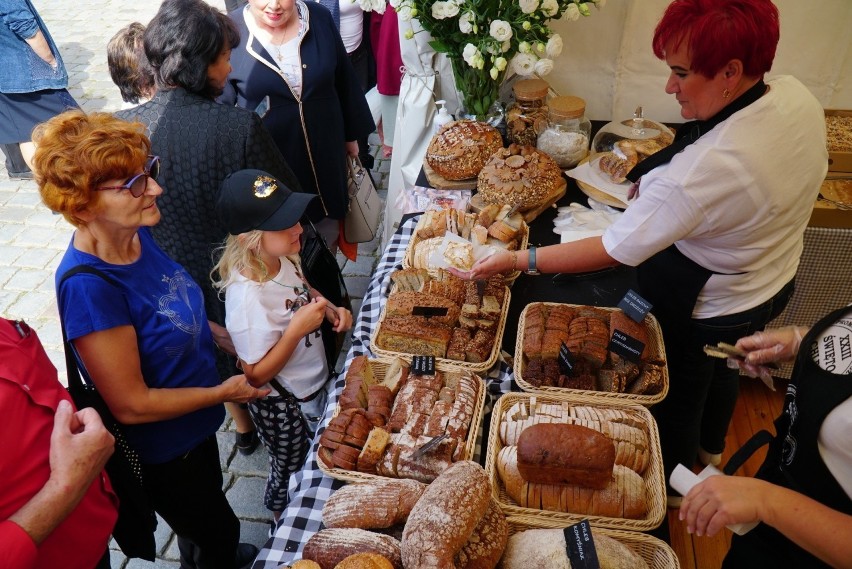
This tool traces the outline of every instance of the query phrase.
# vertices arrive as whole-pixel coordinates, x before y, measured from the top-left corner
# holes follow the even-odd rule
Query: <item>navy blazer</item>
[[[365,138],[376,129],[370,110],[331,15],[326,8],[316,3],[297,0],[308,29],[299,43],[302,65],[302,90],[300,98],[291,91],[283,75],[260,43],[250,32],[246,24],[243,9],[229,14],[240,30],[241,42],[231,55],[232,70],[220,101],[254,111],[268,95],[270,104],[263,121],[300,183],[303,191],[320,195],[309,215],[314,222],[326,217],[344,219],[348,207],[345,142]]]

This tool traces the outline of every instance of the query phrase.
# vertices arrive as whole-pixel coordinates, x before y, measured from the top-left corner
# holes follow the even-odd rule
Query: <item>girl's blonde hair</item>
[[[220,258],[211,271],[210,276],[215,288],[224,291],[231,284],[236,281],[236,274],[242,274],[254,281],[262,283],[271,280],[274,275],[269,274],[269,269],[260,257],[262,230],[253,230],[239,235],[229,235],[220,247],[214,251],[214,256],[218,254]],[[299,254],[286,256],[300,270]]]

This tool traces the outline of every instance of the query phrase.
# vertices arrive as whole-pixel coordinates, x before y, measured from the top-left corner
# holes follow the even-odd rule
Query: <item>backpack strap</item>
[[[76,353],[68,339],[64,324],[60,322],[63,340],[67,378],[69,386],[80,389],[84,386],[80,375]],[[118,282],[101,271],[89,265],[81,264],[70,269],[63,274],[57,285],[57,293],[63,283],[68,279],[76,274],[85,273],[96,275],[112,286],[119,288]],[[60,312],[60,321],[63,319]]]

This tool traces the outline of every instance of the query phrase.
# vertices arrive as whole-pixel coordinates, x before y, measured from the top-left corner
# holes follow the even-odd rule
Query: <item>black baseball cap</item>
[[[282,182],[266,172],[255,169],[244,169],[228,175],[222,183],[218,200],[216,205],[218,214],[230,234],[235,235],[254,230],[278,231],[291,227],[298,222],[316,195],[292,191]]]

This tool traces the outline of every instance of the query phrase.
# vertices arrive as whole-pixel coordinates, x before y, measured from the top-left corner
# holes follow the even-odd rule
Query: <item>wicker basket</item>
[[[444,366],[448,369],[464,369],[476,373],[484,373],[493,367],[499,357],[511,296],[509,290],[506,286],[504,299],[495,334],[494,341],[491,352],[487,361],[479,363],[466,362],[444,358],[436,358],[436,364]],[[410,361],[412,356],[422,354],[410,354],[386,350],[378,347],[376,341],[382,325],[386,312],[383,307],[379,320],[376,324],[370,337],[370,349],[379,359],[387,361],[396,358],[400,358]],[[392,288],[391,293],[396,290]]]
[[[470,460],[474,455],[478,433],[481,425],[487,388],[484,381],[480,381],[476,402],[470,424],[463,454],[460,460]],[[321,471],[328,476],[337,479],[352,482],[362,482],[385,477],[375,474],[364,473],[326,466],[321,458],[317,457],[317,462]],[[370,361],[372,370],[377,381],[381,382],[390,366],[388,362],[372,359]],[[436,369],[450,375],[461,373],[459,369],[444,365],[436,364]],[[338,403],[332,418],[336,417],[340,411],[340,407]]]
[[[607,402],[564,395],[517,393],[508,393],[500,397],[493,408],[487,450],[486,469],[491,481],[493,493],[507,516],[523,516],[539,520],[543,523],[559,523],[567,526],[588,518],[592,526],[613,529],[647,531],[655,528],[663,522],[666,514],[666,493],[661,452],[656,424],[650,413],[645,407],[637,406],[612,405]],[[644,519],[632,519],[585,515],[541,510],[519,506],[509,497],[499,476],[496,463],[498,454],[503,447],[500,435],[500,423],[505,413],[517,402],[530,402],[533,398],[542,403],[581,405],[588,405],[603,408],[610,408],[633,412],[647,424],[650,449],[650,460],[647,468],[642,476],[645,482],[648,507]]]
[[[600,528],[595,528],[595,531],[616,540],[629,547],[645,561],[651,569],[680,569],[680,564],[676,555],[669,545],[658,539],[639,532],[625,531]],[[572,524],[526,516],[513,516],[507,518],[510,535],[522,531],[530,529],[562,529]]]
[[[403,258],[402,265],[403,269],[408,269],[414,267],[414,250],[417,244],[422,241],[419,236],[419,229],[423,220],[422,215],[410,239]],[[521,239],[519,249],[526,249],[528,244],[529,234],[529,228],[526,222],[522,220],[521,229]],[[509,286],[516,280],[522,271],[514,271],[505,275],[505,281]],[[433,267],[428,267],[427,270],[434,277],[437,273],[438,269]]]
[[[652,395],[644,395],[585,390],[546,386],[537,387],[522,379],[528,358],[523,355],[524,334],[526,315],[531,306],[538,304],[542,304],[546,306],[559,306],[559,303],[530,303],[523,310],[519,319],[514,358],[514,373],[517,384],[525,392],[559,395],[569,394],[587,399],[600,401],[609,404],[617,405],[622,404],[650,406],[663,400],[667,394],[669,387],[669,376],[667,366],[663,366],[662,374],[663,388],[659,393]],[[665,361],[665,351],[662,333],[656,318],[650,312],[645,319],[645,324],[648,331],[649,348],[651,353],[651,357]],[[593,307],[599,310],[613,312],[620,309],[605,307]],[[579,305],[564,304],[571,307],[585,308]]]

